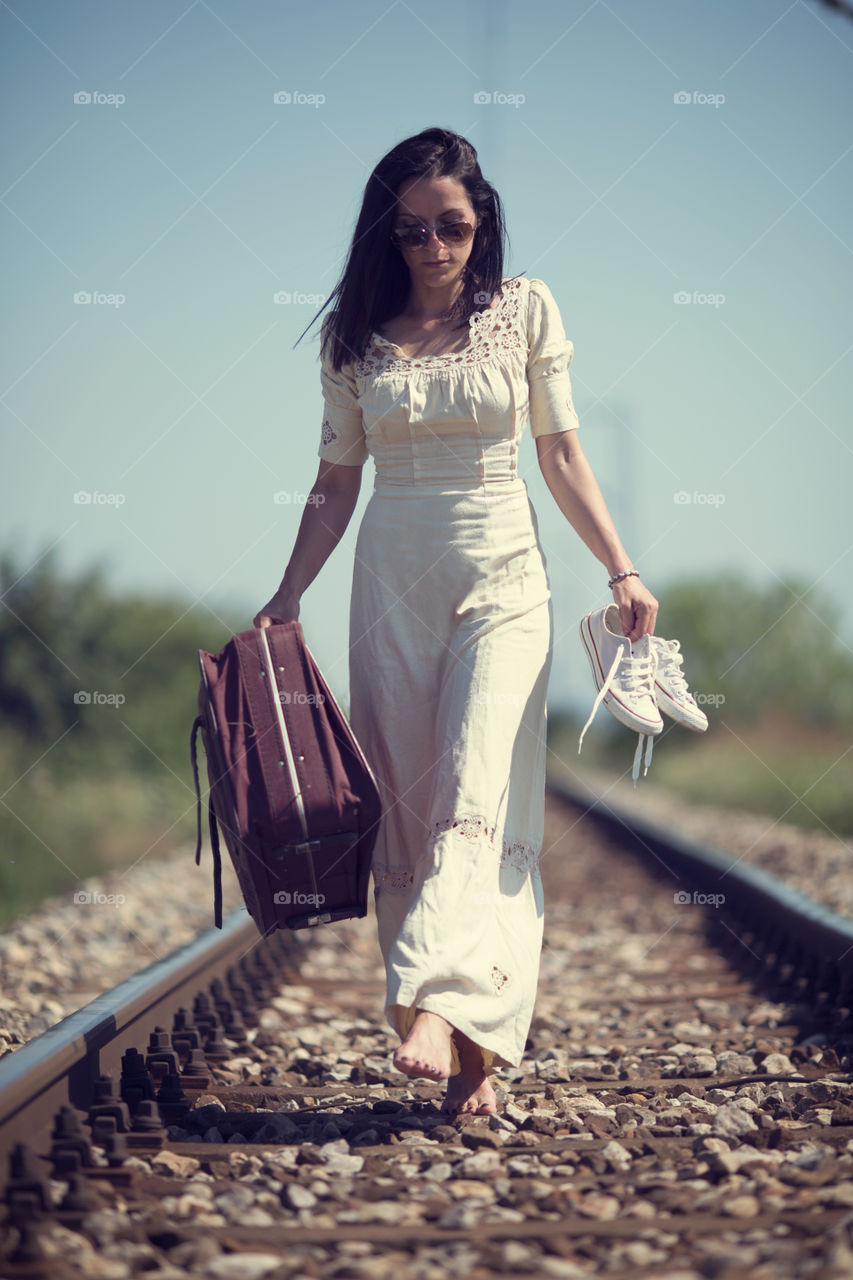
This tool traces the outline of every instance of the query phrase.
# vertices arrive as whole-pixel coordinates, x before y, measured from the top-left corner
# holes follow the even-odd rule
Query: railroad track
[[[244,912],[131,979],[0,1062],[0,1277],[209,1276],[214,1280],[260,1276],[477,1277],[497,1274],[720,1277],[806,1275],[828,1280],[853,1274],[853,1097],[849,1020],[853,927],[754,869],[618,810],[579,786],[562,783],[549,792],[545,849],[546,924],[537,1010],[522,1068],[500,1073],[501,1115],[450,1120],[440,1112],[441,1088],[401,1077],[390,1066],[391,1040],[381,1020],[382,974],[370,921],[260,939]]]

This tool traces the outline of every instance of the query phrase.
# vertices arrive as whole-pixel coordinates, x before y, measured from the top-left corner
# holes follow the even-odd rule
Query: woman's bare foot
[[[459,1073],[449,1078],[442,1109],[453,1114],[496,1114],[498,1109],[496,1095],[484,1069],[482,1053],[477,1045],[461,1032],[454,1031],[453,1036],[457,1049],[461,1069]]]
[[[450,1074],[451,1066],[451,1049],[450,1045],[452,1025],[439,1015],[426,1011],[418,1011],[410,1031],[393,1055],[394,1066],[408,1077],[424,1077],[434,1080],[446,1079]]]
[[[498,1108],[495,1092],[487,1076],[481,1071],[470,1075],[461,1072],[449,1079],[442,1107],[443,1111],[456,1115],[461,1114],[497,1114]]]

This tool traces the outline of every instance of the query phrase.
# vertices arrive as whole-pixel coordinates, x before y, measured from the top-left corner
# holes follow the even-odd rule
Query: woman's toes
[[[410,1076],[423,1076],[432,1080],[441,1080],[449,1075],[450,1067],[449,1039],[450,1033],[450,1024],[438,1015],[419,1010],[410,1031],[393,1055],[393,1063],[397,1069]]]
[[[396,1069],[410,1076],[423,1076],[432,1080],[439,1080],[444,1078],[444,1074],[441,1069],[436,1063],[402,1052],[398,1049],[392,1056],[392,1060]]]
[[[458,1114],[474,1114],[483,1115],[496,1114],[498,1110],[496,1096],[489,1080],[478,1074],[473,1076],[459,1075],[453,1078],[448,1088],[443,1109],[452,1110]]]

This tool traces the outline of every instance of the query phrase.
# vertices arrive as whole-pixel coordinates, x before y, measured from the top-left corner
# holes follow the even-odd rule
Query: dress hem
[[[509,1046],[496,1047],[496,1041],[490,1037],[484,1038],[471,1023],[448,1008],[448,1001],[440,995],[418,998],[416,992],[400,992],[394,1001],[386,1005],[386,1017],[393,1030],[404,1040],[410,1030],[418,1011],[433,1012],[443,1017],[456,1029],[477,1045],[481,1052],[483,1060],[483,1069],[486,1074],[498,1067],[519,1067],[523,1052],[516,1057],[510,1056]],[[451,1075],[459,1074],[461,1067],[455,1044],[451,1038]]]

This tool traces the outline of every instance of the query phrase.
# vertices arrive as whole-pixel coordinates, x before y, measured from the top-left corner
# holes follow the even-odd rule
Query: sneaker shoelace
[[[680,651],[680,642],[677,640],[661,641],[656,647],[658,656],[657,664],[670,687],[668,691],[676,701],[690,701],[688,685],[681,669],[683,662],[683,655]]]
[[[623,670],[621,681],[627,693],[638,693],[649,687],[654,677],[657,662],[653,650],[647,658],[632,657],[626,654],[624,649],[620,647],[614,658],[612,665],[594,701],[591,713],[580,734],[578,751],[580,755],[584,737],[594,718],[600,705],[611,687],[621,664]],[[652,759],[654,735],[640,731],[632,765],[632,784],[636,786],[645,743],[644,777],[646,775]]]

